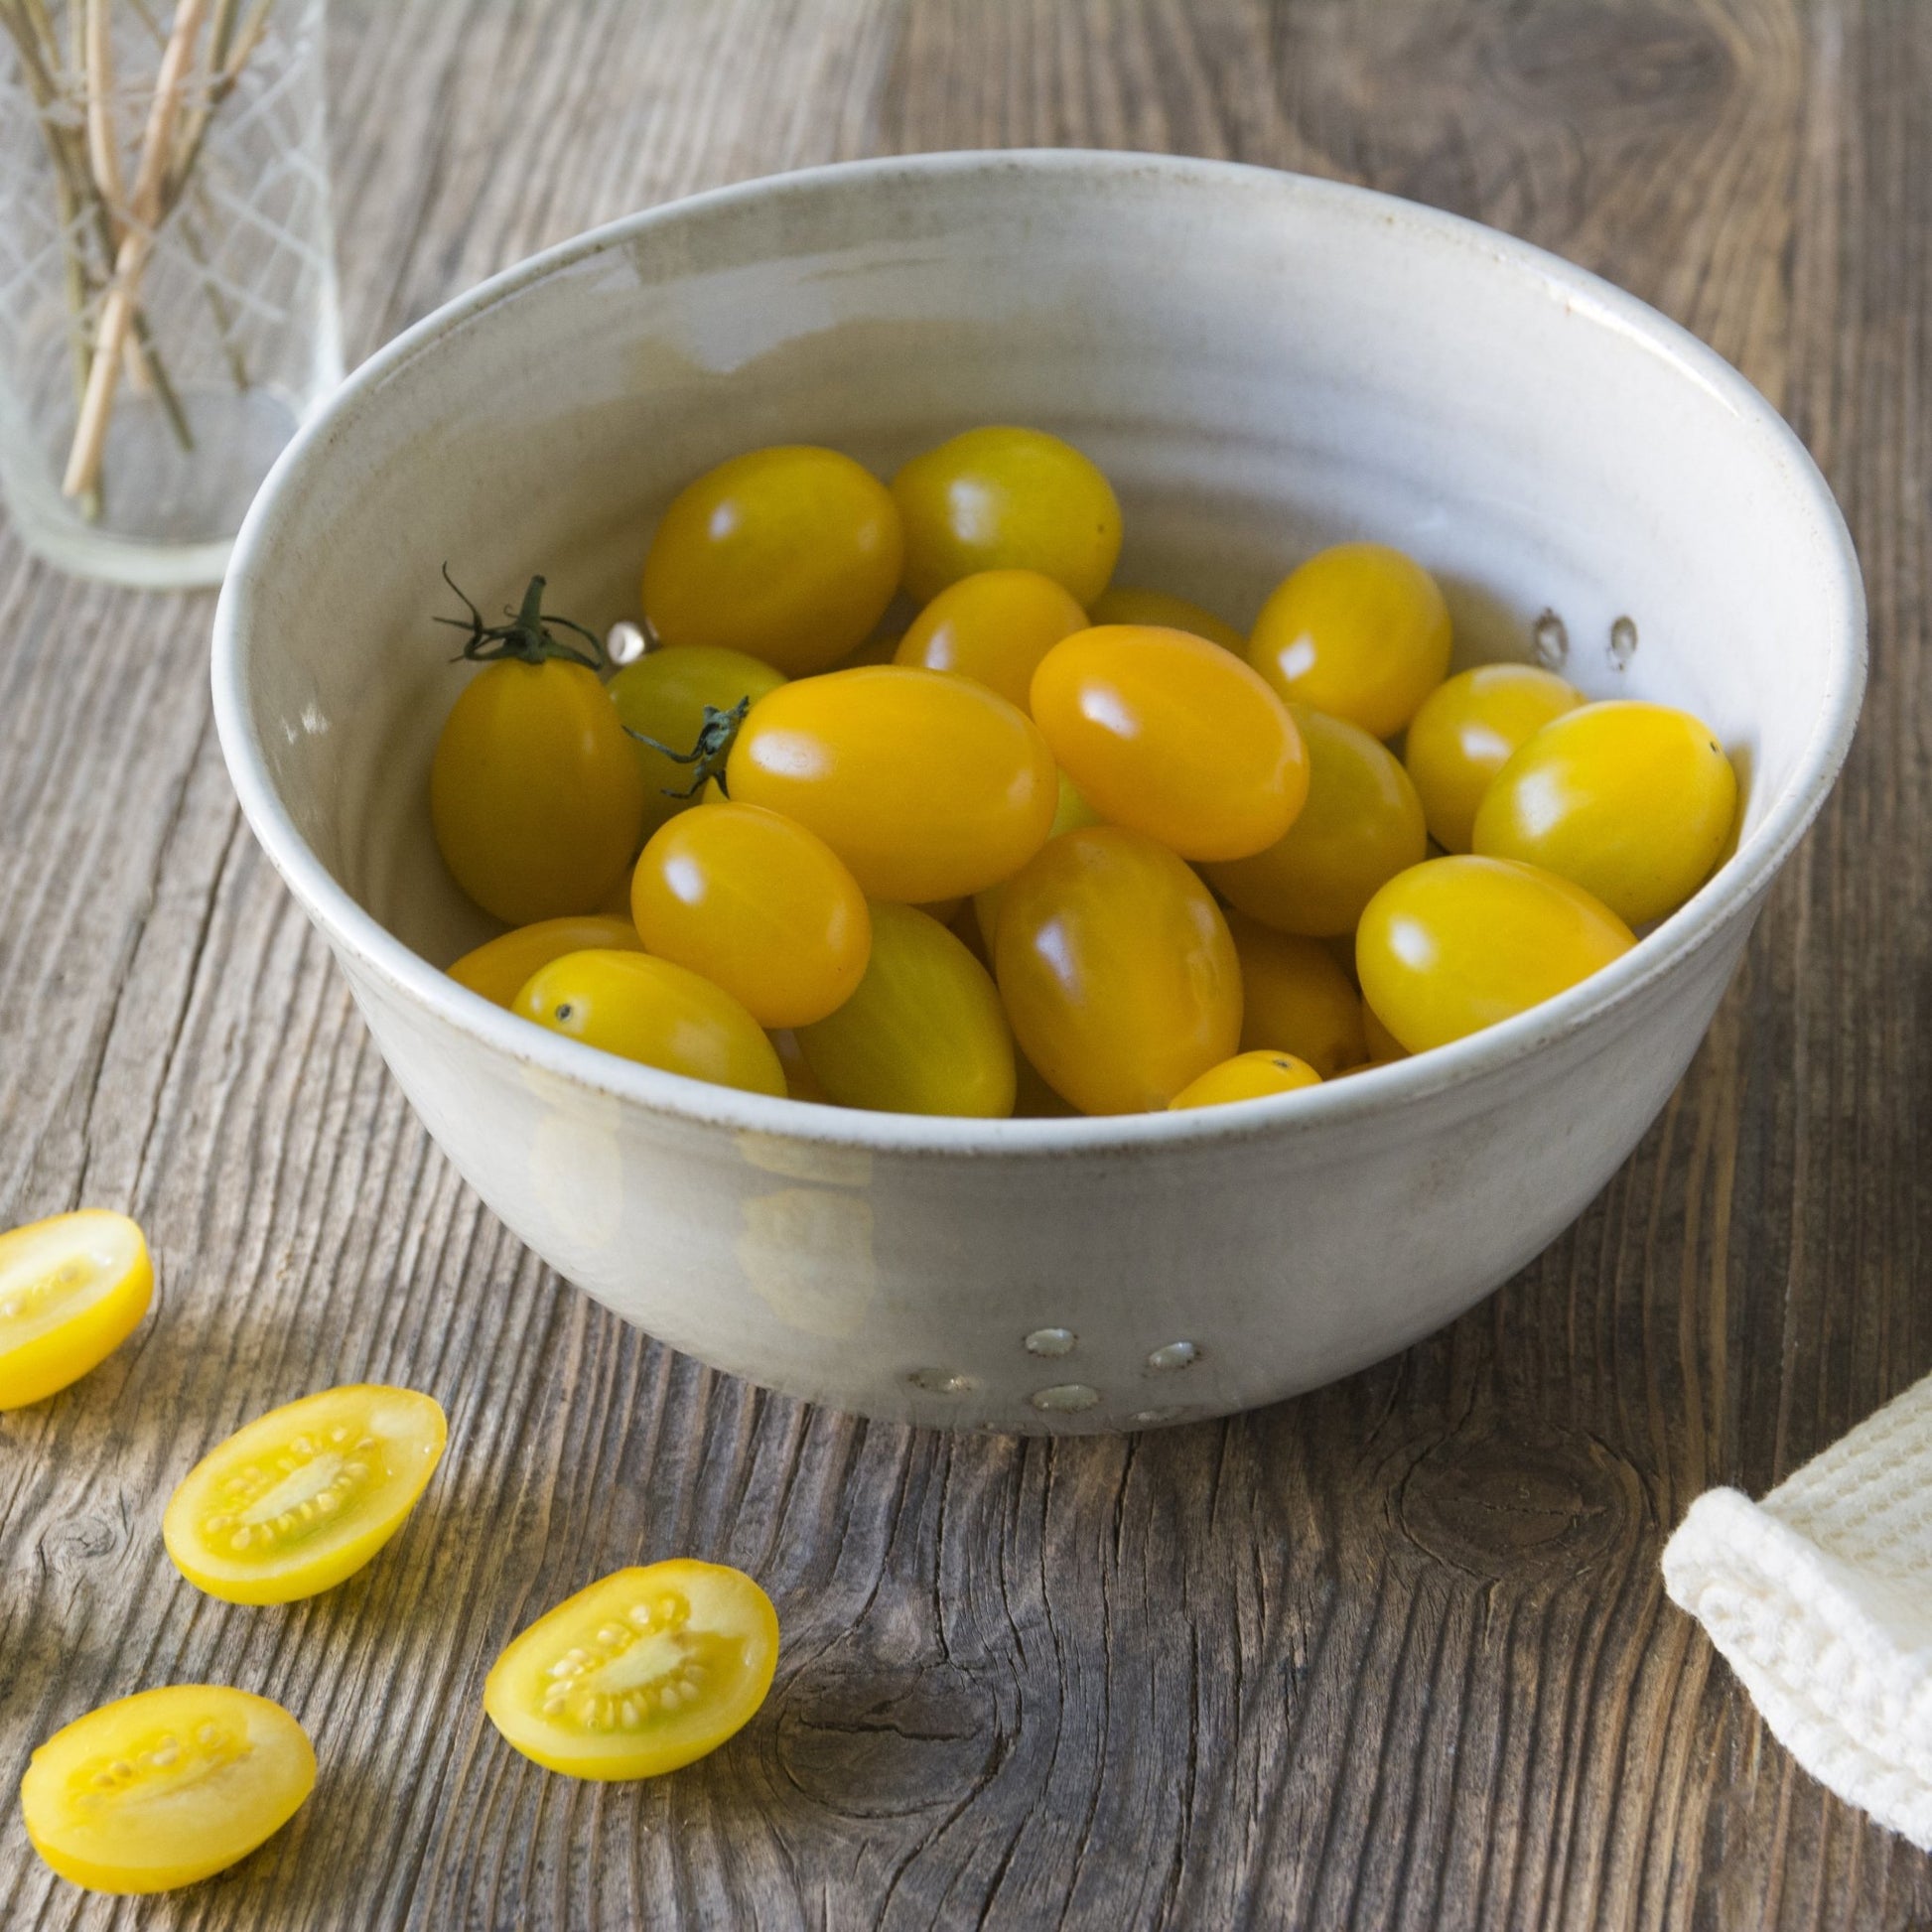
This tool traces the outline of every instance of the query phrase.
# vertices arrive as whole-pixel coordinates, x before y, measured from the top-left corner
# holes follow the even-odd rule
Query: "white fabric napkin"
[[[1699,1619],[1748,1692],[1771,1731],[1822,1784],[1924,1850],[1932,1850],[1932,1377],[1927,1377],[1754,1504],[1732,1488],[1715,1489],[1696,1499],[1662,1555],[1665,1586],[1673,1600]]]

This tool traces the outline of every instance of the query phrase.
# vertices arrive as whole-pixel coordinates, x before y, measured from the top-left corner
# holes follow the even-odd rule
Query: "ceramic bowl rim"
[[[289,443],[242,522],[214,617],[210,674],[217,735],[243,812],[271,862],[326,939],[398,996],[507,1059],[671,1120],[820,1145],[905,1155],[1047,1156],[1173,1148],[1310,1132],[1405,1108],[1422,1098],[1508,1068],[1631,1002],[1678,969],[1751,905],[1801,838],[1836,779],[1857,726],[1866,662],[1863,589],[1855,549],[1836,499],[1796,434],[1748,380],[1692,334],[1626,292],[1549,252],[1468,219],[1357,186],[1231,162],[1104,150],[1025,149],[938,153],[841,163],[745,181],[626,215],[532,255],[435,310],[364,360]],[[539,281],[667,226],[746,203],[977,174],[1049,176],[1097,183],[1149,175],[1218,193],[1267,188],[1349,221],[1399,227],[1419,243],[1474,248],[1524,288],[1588,315],[1708,391],[1764,439],[1764,454],[1814,513],[1841,620],[1823,645],[1830,657],[1826,695],[1781,795],[1710,882],[1623,957],[1545,1005],[1443,1048],[1295,1093],[1209,1109],[1086,1118],[976,1120],[857,1111],[737,1091],[625,1061],[534,1027],[462,987],[395,937],[338,883],[298,829],[273,784],[247,705],[245,667],[258,582],[292,523],[327,446],[409,364],[489,309]]]

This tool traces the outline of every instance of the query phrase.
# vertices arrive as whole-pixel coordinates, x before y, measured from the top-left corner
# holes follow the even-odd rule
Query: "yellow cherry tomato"
[[[1268,1042],[1310,1064],[1324,1079],[1369,1056],[1360,999],[1350,979],[1320,940],[1277,932],[1235,911],[1226,917],[1240,963],[1243,991],[1242,1046],[1252,1051],[1268,1051]]]
[[[1223,1061],[1196,1077],[1169,1103],[1171,1110],[1185,1110],[1226,1104],[1285,1093],[1322,1083],[1322,1076],[1308,1062],[1286,1051],[1256,1048]]]
[[[1431,836],[1449,853],[1469,852],[1476,810],[1492,779],[1512,755],[1547,723],[1585,702],[1578,690],[1551,672],[1521,663],[1484,664],[1448,679],[1427,697],[1409,724],[1404,742],[1403,760],[1420,797]]]
[[[1403,766],[1384,746],[1354,725],[1302,706],[1290,707],[1310,758],[1308,800],[1287,834],[1267,849],[1249,858],[1207,865],[1204,870],[1212,886],[1243,912],[1279,930],[1318,937],[1351,932],[1370,897],[1388,879],[1425,858],[1427,835],[1420,800]]]
[[[779,446],[751,452],[713,468],[678,493],[659,522],[643,568],[642,605],[648,622],[667,646],[706,646],[747,653],[793,677],[825,670],[867,638],[883,615],[898,583],[902,556],[900,517],[892,495],[865,468],[836,451],[810,446]]]
[[[1080,631],[1056,644],[1041,661],[1033,679],[1033,713],[1056,760],[1105,819],[1148,834],[1189,860],[1235,859],[1261,852],[1285,835],[1307,796],[1310,772],[1299,730],[1267,683],[1240,659],[1190,633],[1149,626],[1101,626]]]
[[[1190,632],[1245,658],[1248,641],[1234,626],[1191,601],[1160,590],[1112,586],[1093,602],[1088,615],[1092,625],[1152,625]]]
[[[857,991],[830,1017],[796,1031],[806,1060],[831,1099],[842,1105],[879,1111],[994,1118],[1011,1114],[1016,1091],[1012,1035],[992,979],[960,938],[914,907],[883,901],[873,906],[873,943],[869,962]]]
[[[1062,638],[1087,627],[1087,615],[1059,583],[1035,570],[1003,569],[978,572],[946,587],[928,603],[899,640],[896,662],[970,676],[1024,710],[1029,709],[1033,674],[1041,659]]]
[[[108,1210],[84,1209],[53,1216],[0,1233],[0,1412],[26,1406],[64,1389],[103,1361],[138,1325],[152,1300],[152,1260],[140,1228],[128,1217]]]
[[[1451,643],[1450,616],[1435,578],[1401,551],[1376,543],[1348,543],[1319,552],[1285,579],[1265,605],[1250,639],[1249,658],[1285,698],[1349,721],[1380,740],[1397,734],[1448,672]]]
[[[634,926],[649,952],[696,972],[740,1001],[762,1029],[795,1028],[823,1018],[850,998],[866,968],[871,926],[863,896],[847,868],[817,836],[796,821],[755,805],[726,802],[705,805],[661,827],[647,843],[633,874],[631,903]]]
[[[348,1385],[322,1391],[266,1413],[225,1439],[201,1459],[176,1488],[163,1515],[163,1540],[178,1570],[194,1585],[224,1601],[254,1604],[279,1603],[312,1596],[339,1584],[368,1563],[399,1529],[441,1459],[447,1437],[445,1414],[434,1398],[413,1390],[377,1385]]]
[[[187,1885],[225,1869],[259,1847],[299,1810],[316,1783],[316,1760],[307,1735],[291,1714],[267,1699],[221,1685],[190,1684],[145,1691],[97,1708],[55,1732],[33,1752],[20,1786],[22,1816],[35,1851],[59,1875],[92,1891],[122,1894],[151,1894]]]
[[[1405,1050],[1418,1053],[1465,1036],[1528,1010],[1577,984],[1626,952],[1635,942],[1627,924],[1581,888],[1530,865],[1475,856],[1453,856],[1417,865],[1384,886],[1364,912],[1357,934],[1357,957],[1365,1000]]]
[[[1062,585],[1084,610],[1106,588],[1121,546],[1120,506],[1106,478],[1090,460],[1061,439],[1034,429],[991,425],[966,432],[907,462],[891,484],[904,529],[904,589],[922,604],[970,573],[1017,567],[1040,572]]]
[[[514,1749],[547,1769],[595,1781],[643,1778],[674,1770],[711,1752],[740,1730],[763,1703],[774,1674],[780,1636],[769,1597],[749,1576],[726,1566],[682,1559],[620,1570],[564,1600],[516,1636],[495,1661],[485,1681],[483,1704],[491,1724]]]
[[[1241,973],[1232,938],[1217,906],[1194,873],[1166,847],[1126,827],[1102,826],[1070,832],[1051,841],[1008,886],[999,916],[996,955],[999,987],[1020,1047],[1052,1087],[1086,1114],[1110,1114],[1163,1109],[1190,1081],[1237,1050],[1242,1019]]]
[[[643,950],[627,909],[629,889],[625,884],[625,915],[588,914],[545,920],[504,933],[464,955],[446,970],[451,978],[500,1007],[510,1009],[519,990],[541,967],[568,953],[590,949]]]
[[[781,1098],[787,1093],[782,1071],[767,1036],[739,1000],[690,969],[645,953],[597,949],[568,954],[540,969],[518,993],[512,1010],[547,1029],[619,1056],[699,1080]]]
[[[739,651],[702,646],[655,649],[619,671],[607,688],[623,726],[681,755],[694,749],[707,707],[727,714],[744,699],[755,703],[787,680],[782,672],[757,658]],[[645,781],[645,833],[698,802],[695,795],[685,796],[693,781],[693,768],[634,737],[630,742]]]
[[[1730,839],[1738,804],[1735,771],[1713,731],[1687,712],[1652,703],[1617,701],[1587,705],[1550,722],[1511,757],[1484,795],[1473,826],[1476,853],[1538,865],[1586,889],[1631,925],[1649,923],[1676,909],[1706,881]]]
[[[1054,816],[1049,827],[1049,838],[1086,826],[1103,823],[1102,818],[1082,796],[1064,770],[1057,772],[1057,798]],[[990,964],[991,952],[997,941],[997,925],[1004,885],[994,885],[974,896],[974,918],[981,943],[988,953]]]
[[[760,700],[743,725],[729,757],[726,787],[734,800],[765,806],[807,825],[844,861],[868,897],[919,904],[977,892],[1014,874],[1046,841],[1057,799],[1054,762],[1043,738],[1026,714],[974,680],[894,664],[848,670],[790,684]]]
[[[645,809],[643,779],[611,698],[593,670],[559,658],[532,664],[513,658],[487,664],[464,687],[443,728],[431,768],[431,813],[437,843],[456,882],[483,908],[513,926],[584,911],[600,902],[632,858],[641,840]]]

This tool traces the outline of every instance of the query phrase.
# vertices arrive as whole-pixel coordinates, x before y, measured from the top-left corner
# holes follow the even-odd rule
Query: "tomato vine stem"
[[[441,570],[445,581],[470,612],[468,619],[437,618],[437,622],[471,632],[460,655],[470,661],[492,662],[510,658],[533,664],[554,660],[575,662],[595,671],[605,669],[606,651],[598,634],[572,621],[541,611],[546,581],[541,575],[531,577],[519,609],[504,608],[509,622],[487,626],[475,603],[455,584],[446,563]],[[570,631],[588,642],[589,652],[553,633],[557,630]]]
[[[721,791],[730,798],[724,771],[729,754],[752,703],[748,694],[727,711],[708,704],[703,707],[703,721],[691,752],[679,752],[626,725],[622,728],[630,738],[653,749],[672,762],[696,767],[692,783],[681,789],[662,787],[664,796],[681,799],[697,796],[714,777]]]

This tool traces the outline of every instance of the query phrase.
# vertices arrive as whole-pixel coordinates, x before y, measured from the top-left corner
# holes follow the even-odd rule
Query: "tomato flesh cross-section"
[[[259,1417],[214,1448],[184,1479],[167,1505],[162,1528],[169,1555],[187,1580],[223,1600],[259,1604],[296,1600],[329,1588],[364,1566],[400,1527],[439,1461],[448,1435],[443,1411],[433,1398],[415,1391],[377,1385],[348,1385],[318,1393]]]
[[[762,1704],[775,1668],[779,1632],[774,1609],[760,1587],[738,1570],[691,1560],[672,1560],[615,1573],[563,1601],[516,1637],[500,1655],[484,1683],[484,1711],[510,1745],[542,1766],[579,1777],[605,1780],[648,1777],[675,1769],[715,1749],[743,1726]]]
[[[291,1714],[267,1699],[219,1685],[183,1685],[135,1694],[90,1712],[55,1733],[35,1750],[20,1785],[23,1820],[36,1851],[53,1869],[79,1886],[112,1893],[147,1893],[171,1889],[219,1872],[253,1851],[295,1815],[315,1784],[316,1762],[308,1737]]]
[[[0,1233],[0,1411],[23,1407],[60,1391],[99,1364],[139,1324],[152,1297],[153,1273],[149,1250],[138,1226],[125,1215],[88,1208],[59,1215]]]

